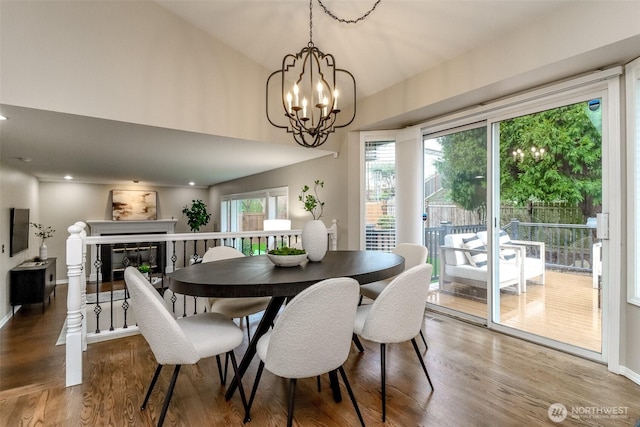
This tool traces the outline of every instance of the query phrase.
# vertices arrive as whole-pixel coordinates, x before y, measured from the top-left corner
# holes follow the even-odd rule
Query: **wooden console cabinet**
[[[14,313],[14,306],[27,304],[42,303],[42,307],[43,313],[45,308],[45,302],[48,298],[50,304],[51,292],[55,297],[56,277],[56,258],[48,258],[47,260],[41,261],[28,261],[14,268],[10,272],[10,301],[12,308],[12,316]]]

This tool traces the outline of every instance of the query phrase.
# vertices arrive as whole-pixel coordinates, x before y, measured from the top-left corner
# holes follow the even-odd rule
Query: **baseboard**
[[[13,314],[12,312],[8,312],[1,320],[0,318],[0,329],[13,317],[14,313],[20,310],[22,306],[20,305],[18,305],[13,307]]]
[[[639,385],[640,385],[640,373],[633,371],[630,369],[626,367],[622,366],[620,366],[619,373],[624,376],[628,378],[632,381]]]

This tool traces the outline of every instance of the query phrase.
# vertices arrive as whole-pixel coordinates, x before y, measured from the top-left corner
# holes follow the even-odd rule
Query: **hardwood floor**
[[[403,426],[537,426],[541,425],[632,426],[640,419],[640,386],[621,376],[608,372],[605,366],[449,318],[426,313],[424,330],[430,349],[426,352],[418,340],[436,390],[432,392],[409,343],[389,345],[387,351],[387,423],[381,424],[379,346],[362,340],[366,352],[359,353],[353,348],[345,367],[367,425]],[[59,286],[57,296],[42,315],[40,305],[22,309],[0,331],[0,426],[76,426],[80,425],[149,426],[156,424],[172,369],[164,369],[145,412],[139,408],[156,365],[149,347],[141,336],[91,344],[83,359],[84,381],[82,385],[64,388],[64,346],[54,346],[65,316],[66,304],[66,286]],[[227,403],[217,373],[214,359],[207,359],[195,366],[183,366],[167,416],[165,426],[243,426],[243,409],[237,392]],[[315,379],[299,380],[298,385],[294,421],[295,426],[355,426],[360,425],[345,392],[342,403],[334,403],[325,375],[322,391],[317,393]],[[286,422],[287,381],[265,372],[256,396],[250,426],[283,426]],[[564,422],[557,424],[548,419],[548,409],[552,403],[563,403],[570,413]],[[257,366],[255,360],[243,381],[247,390],[251,387]],[[620,413],[620,419],[603,418],[601,413],[615,407]],[[572,408],[582,413],[572,419]]]

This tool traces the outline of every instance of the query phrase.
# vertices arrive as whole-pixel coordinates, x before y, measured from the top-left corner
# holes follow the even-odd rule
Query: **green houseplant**
[[[318,220],[322,217],[325,203],[320,200],[318,193],[318,187],[323,188],[324,186],[324,182],[319,180],[315,180],[314,183],[313,192],[311,192],[310,186],[304,185],[298,198],[303,203],[304,209],[312,214],[314,220]]]
[[[201,200],[197,199],[192,201],[192,205],[189,207],[185,205],[182,211],[182,214],[187,217],[188,224],[192,232],[198,232],[200,229],[202,227],[209,223],[211,215],[207,210],[207,205]]]

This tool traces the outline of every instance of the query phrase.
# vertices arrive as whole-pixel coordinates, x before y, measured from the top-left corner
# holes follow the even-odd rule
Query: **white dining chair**
[[[394,248],[392,252],[398,255],[403,256],[405,260],[404,271],[416,266],[424,264],[427,262],[428,254],[428,248],[425,246],[420,244],[406,243],[400,243]],[[362,303],[362,296],[366,297],[372,300],[375,300],[386,286],[395,278],[391,277],[383,280],[365,284],[360,287],[361,298],[359,303]],[[420,335],[425,347],[429,348],[421,328]],[[430,280],[424,284],[427,287]]]
[[[243,405],[246,409],[246,398],[238,372],[236,360],[233,350],[243,342],[243,332],[232,320],[219,313],[204,313],[176,319],[169,311],[160,295],[135,267],[127,267],[125,271],[125,282],[131,297],[131,306],[136,316],[139,330],[149,345],[158,364],[141,407],[141,411],[145,409],[153,389],[164,365],[175,365],[173,374],[158,421],[159,427],[163,424],[181,366],[195,364],[204,358],[215,356],[225,354],[231,359]]]
[[[210,311],[209,302],[207,298],[181,294],[173,292],[172,290],[167,288],[164,292],[163,297],[167,306],[176,318],[189,316]]]
[[[287,426],[292,426],[296,383],[298,378],[316,377],[326,373],[339,371],[361,424],[364,426],[364,422],[343,366],[348,357],[359,294],[357,281],[349,278],[334,278],[321,281],[304,290],[292,299],[283,310],[273,328],[257,341],[256,351],[260,361],[245,416],[245,422],[250,420],[250,412],[264,367],[273,374],[289,379],[289,389]]]
[[[418,348],[415,338],[420,332],[423,322],[428,290],[426,284],[431,279],[432,264],[421,264],[405,271],[392,280],[382,291],[372,304],[358,306],[353,332],[358,336],[370,341],[380,343],[381,365],[382,421],[386,421],[386,344],[406,342],[410,340],[421,364],[432,390],[433,386],[424,361]]]
[[[233,297],[231,298],[209,298],[209,311],[221,313],[231,318],[239,318],[241,323],[243,318],[246,320],[247,336],[251,340],[249,315],[265,311],[272,297]],[[217,246],[208,249],[203,256],[202,262],[208,262],[234,258],[240,257],[244,257],[243,253],[232,247],[226,246]]]

